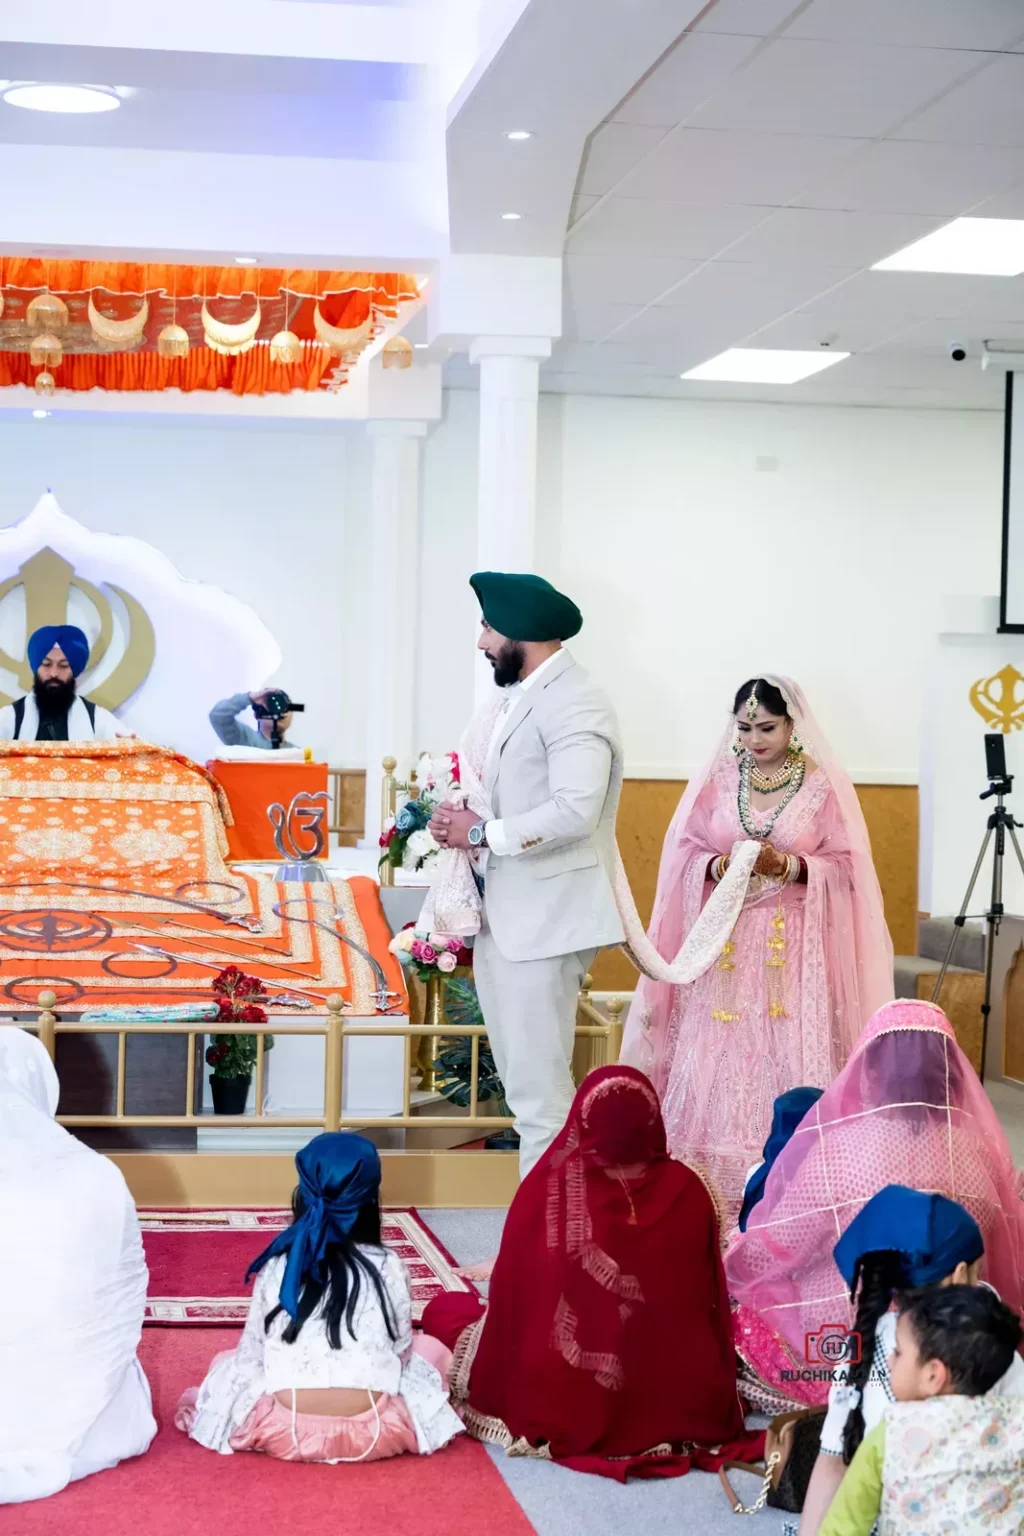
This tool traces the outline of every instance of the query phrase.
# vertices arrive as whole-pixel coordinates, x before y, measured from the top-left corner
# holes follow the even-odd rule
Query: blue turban
[[[381,1181],[381,1165],[377,1149],[367,1138],[350,1132],[332,1132],[318,1135],[299,1152],[295,1158],[305,1210],[250,1264],[246,1280],[259,1271],[272,1257],[286,1252],[287,1261],[280,1293],[280,1303],[293,1320],[297,1319],[302,1288],[310,1278],[323,1285],[328,1279],[326,1252],[328,1245],[346,1240],[364,1206],[377,1200]]]
[[[82,630],[74,625],[46,625],[36,630],[28,640],[27,655],[31,669],[34,675],[55,644],[59,646],[67,659],[73,674],[77,678],[84,670],[88,662],[90,649],[88,639]]]
[[[928,1194],[899,1185],[889,1185],[873,1196],[853,1220],[833,1249],[833,1257],[848,1286],[852,1288],[857,1261],[869,1252],[897,1251],[902,1257],[906,1282],[912,1286],[924,1286],[937,1283],[952,1274],[959,1263],[972,1264],[984,1254],[984,1243],[975,1219],[958,1203],[940,1194]]]
[[[738,1221],[739,1231],[745,1231],[750,1214],[763,1196],[767,1178],[777,1158],[789,1141],[806,1113],[822,1095],[822,1089],[810,1087],[796,1087],[777,1097],[774,1103],[771,1131],[763,1149],[763,1163],[751,1176],[747,1183]]]

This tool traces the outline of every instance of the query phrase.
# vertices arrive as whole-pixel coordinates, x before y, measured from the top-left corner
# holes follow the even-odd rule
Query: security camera
[[[965,360],[967,355],[967,350],[965,344],[959,341],[955,341],[948,344],[948,353],[951,360],[955,362],[961,362]]]

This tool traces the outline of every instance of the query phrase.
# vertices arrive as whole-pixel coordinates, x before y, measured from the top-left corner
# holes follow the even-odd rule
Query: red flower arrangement
[[[220,1022],[263,1024],[267,1023],[267,1014],[255,999],[265,999],[262,980],[247,975],[233,964],[221,971],[214,979],[212,988]],[[213,1034],[205,1055],[206,1061],[217,1077],[238,1077],[251,1075],[257,1053],[257,1035]],[[264,1050],[270,1050],[274,1044],[273,1035],[264,1036]]]

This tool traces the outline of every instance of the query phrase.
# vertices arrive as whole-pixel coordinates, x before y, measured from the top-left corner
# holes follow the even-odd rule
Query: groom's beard
[[[36,675],[33,685],[33,692],[41,718],[59,717],[67,714],[76,697],[76,684],[73,678],[65,682],[56,679],[42,680]]]
[[[497,687],[506,688],[519,681],[526,659],[522,642],[507,641],[496,655],[489,652],[484,653],[494,669],[494,680]]]

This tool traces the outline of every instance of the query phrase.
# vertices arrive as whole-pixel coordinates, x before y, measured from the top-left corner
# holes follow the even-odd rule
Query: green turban
[[[578,634],[582,626],[582,616],[574,603],[544,579],[535,575],[497,572],[479,572],[470,577],[470,583],[480,603],[485,622],[499,634],[516,641],[564,641]]]

